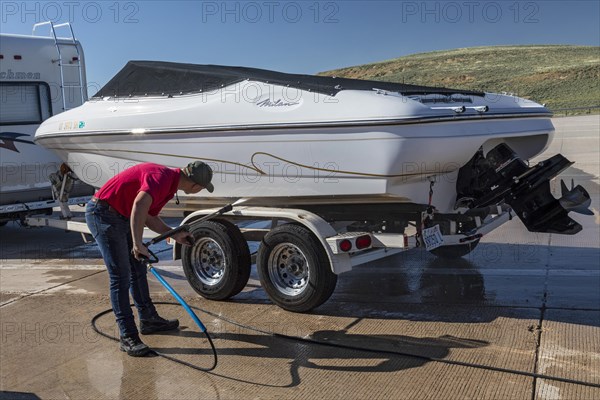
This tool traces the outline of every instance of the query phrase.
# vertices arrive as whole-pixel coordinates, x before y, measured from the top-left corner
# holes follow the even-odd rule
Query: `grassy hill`
[[[323,72],[319,75],[409,83],[413,84],[477,90],[492,92],[509,92],[547,105],[551,109],[579,107],[600,105],[600,47],[587,46],[543,45],[538,46],[508,46],[463,48],[447,51],[440,51],[410,55],[387,61]]]

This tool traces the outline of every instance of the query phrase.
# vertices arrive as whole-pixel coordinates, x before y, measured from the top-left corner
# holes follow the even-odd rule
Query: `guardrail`
[[[580,107],[568,108],[554,109],[550,110],[554,113],[555,118],[557,116],[568,116],[570,112],[572,115],[591,114],[593,110],[597,110],[600,111],[600,105],[596,106],[592,106]],[[581,112],[581,111],[585,111],[586,112]]]

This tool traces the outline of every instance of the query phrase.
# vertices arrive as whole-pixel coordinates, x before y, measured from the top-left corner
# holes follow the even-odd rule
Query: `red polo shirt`
[[[180,173],[180,169],[174,169],[160,165],[149,163],[143,163],[129,168],[110,179],[95,195],[96,198],[105,201],[122,215],[130,219],[135,198],[139,192],[145,192],[152,197],[152,203],[149,210],[149,215],[153,216],[157,216],[166,203],[174,197],[179,183]]]

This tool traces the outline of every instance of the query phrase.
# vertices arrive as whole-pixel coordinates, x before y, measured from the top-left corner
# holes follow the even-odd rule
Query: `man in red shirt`
[[[140,339],[131,308],[129,298],[130,289],[139,315],[141,334],[178,329],[179,320],[168,320],[159,316],[150,298],[147,277],[147,270],[141,258],[149,258],[149,254],[142,241],[143,231],[145,226],[160,234],[172,230],[158,215],[166,203],[173,198],[178,189],[188,194],[193,194],[205,189],[212,193],[214,188],[211,182],[213,173],[208,165],[200,161],[190,163],[185,169],[173,169],[160,165],[148,163],[140,164],[130,168],[113,177],[99,190],[88,204],[86,210],[86,222],[100,249],[109,273],[111,303],[120,332],[120,349],[132,356],[144,356],[151,350]],[[187,232],[181,232],[172,236],[178,243],[187,244],[193,241],[193,236]]]

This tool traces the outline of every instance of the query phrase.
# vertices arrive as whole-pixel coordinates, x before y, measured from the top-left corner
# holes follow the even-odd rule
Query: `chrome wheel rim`
[[[303,292],[308,285],[309,277],[309,263],[307,258],[301,250],[296,246],[290,243],[283,243],[275,246],[271,252],[269,258],[268,269],[270,280],[278,291],[289,296],[295,296]]]
[[[205,285],[213,286],[217,284],[223,279],[226,268],[225,254],[221,246],[214,240],[210,238],[202,238],[196,242],[196,245],[194,246],[191,260],[194,272],[197,278]]]

